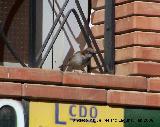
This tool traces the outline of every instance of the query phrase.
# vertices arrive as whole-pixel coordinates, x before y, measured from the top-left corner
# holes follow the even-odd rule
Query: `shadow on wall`
[[[79,47],[80,51],[84,50],[86,46],[86,42],[85,40],[82,32],[80,32],[77,38],[74,34],[74,32],[71,27],[69,23],[67,22],[66,21],[66,25],[68,29],[75,41],[75,44],[76,42],[78,46],[79,44]],[[68,42],[69,42],[70,47],[66,55],[62,64],[63,65],[67,65],[68,62],[71,56],[73,56],[74,52],[75,53],[73,45],[74,43],[72,44],[71,40],[67,32],[67,29],[66,31],[64,27],[63,29],[62,29],[66,37]],[[91,1],[89,0],[88,3],[88,17],[90,17],[91,11]],[[56,1],[58,0],[55,0],[55,3],[59,11],[60,11],[60,6],[58,2]],[[66,66],[63,66],[62,69],[63,71],[66,70]],[[55,11],[57,10],[54,10],[56,16],[59,14]],[[71,69],[69,68],[67,68],[67,71],[71,71]],[[91,18],[86,19],[88,20],[88,24],[90,20],[90,19]],[[63,14],[62,18],[63,17],[64,20],[65,15]],[[59,25],[60,24],[63,22],[59,21]]]

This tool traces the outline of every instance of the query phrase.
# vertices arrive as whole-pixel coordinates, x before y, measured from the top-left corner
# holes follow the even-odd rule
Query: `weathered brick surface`
[[[5,82],[0,82],[0,97],[5,97],[3,96],[8,97],[21,97],[22,91],[21,92],[22,88],[20,83],[15,83],[7,82],[9,83]]]
[[[7,80],[20,81],[25,82],[23,81],[35,82],[46,83],[44,82],[51,83],[61,83],[62,81],[62,72],[58,71],[39,69],[24,68],[20,68],[4,67],[0,67],[0,80]]]
[[[23,97],[27,97],[31,99],[40,99],[55,100],[72,101],[78,101],[89,102],[106,103],[106,90],[100,89],[102,90],[87,88],[77,88],[61,86],[45,85],[31,84],[25,84],[24,86],[23,84],[22,95]]]
[[[104,36],[104,24],[100,24],[102,25],[96,25],[93,27],[91,29],[95,38],[98,39],[105,37]]]
[[[98,67],[94,59],[95,58],[91,58],[91,68],[97,68]],[[104,53],[101,53],[103,57],[104,59]],[[98,55],[97,54],[97,56],[98,56]],[[98,58],[99,60],[99,57]]]
[[[144,30],[145,31],[160,31],[160,18],[158,17],[153,17],[137,16],[132,16],[130,17],[129,17],[117,20],[116,23],[116,25],[115,32],[120,34],[121,33],[129,32],[134,31]],[[96,39],[97,38],[103,38],[104,36],[104,24],[100,24],[102,25],[94,25],[96,26],[92,27],[92,31]]]
[[[116,62],[123,62],[137,60],[149,61],[153,61],[160,62],[160,48],[144,47],[137,46],[133,47],[130,47],[121,49],[117,49],[116,52],[115,58]]]
[[[129,3],[135,0],[115,0],[115,3],[118,4],[122,4]],[[160,2],[159,0],[147,0],[144,2]]]
[[[104,50],[104,38],[100,38],[102,39],[96,39],[97,44],[100,50],[100,52],[102,52],[103,54]],[[95,51],[95,47],[93,47],[94,49]]]
[[[146,85],[147,81],[146,78],[140,77],[136,77],[118,76],[107,75],[97,74],[85,74],[73,73],[65,72],[63,78],[63,82],[64,86],[66,84],[74,86],[89,87],[104,88],[108,88],[125,89],[133,89],[142,90],[146,90],[147,84]]]
[[[148,107],[160,107],[160,93],[150,93],[144,92],[128,91],[123,91],[109,90],[107,93],[107,103],[110,105],[120,105],[131,106]]]
[[[120,18],[129,16],[134,15],[151,16],[160,16],[160,3],[148,2],[136,1],[134,2],[129,3],[122,5],[116,6],[115,11],[115,18]],[[105,15],[105,9],[100,9],[102,10],[98,10],[93,12],[91,18],[92,16],[91,22],[92,20],[92,24],[95,24],[93,25],[104,23]]]
[[[141,75],[152,77],[160,76],[160,63],[150,62],[136,61],[134,62],[125,63],[117,65],[116,66],[116,74],[119,75]]]
[[[153,31],[160,31],[160,18],[158,17],[153,17],[137,16],[133,16],[129,17],[117,20],[116,22],[116,26],[115,30],[118,34],[119,33],[130,31],[140,30]]]
[[[114,1],[118,4],[120,4],[128,2],[132,2],[134,0],[116,0]]]
[[[136,1],[134,2],[133,2],[122,5],[117,6],[116,9],[115,14],[117,15],[114,17],[118,18],[126,16],[129,16],[134,14],[138,15],[153,16],[160,16],[160,3],[148,2]]]
[[[149,32],[145,32],[135,31],[137,32],[128,33],[121,35],[116,35],[115,38],[115,42],[116,48],[120,48],[123,47],[136,45],[147,46],[153,46],[160,47],[160,33]]]
[[[101,52],[104,52],[104,38],[100,38],[102,39],[96,39],[97,43],[98,46]]]
[[[94,25],[100,24],[104,23],[105,15],[105,9],[100,9],[102,10],[95,11],[92,13],[91,18],[91,23]]]
[[[105,7],[105,0],[92,0],[92,8],[96,10],[99,9],[101,9]]]
[[[158,78],[149,78],[148,81],[148,89],[146,89],[150,92],[160,92],[160,78],[156,77]]]

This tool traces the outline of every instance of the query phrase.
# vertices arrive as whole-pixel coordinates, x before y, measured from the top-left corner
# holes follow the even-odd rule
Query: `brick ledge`
[[[107,89],[111,88],[118,89],[132,90],[145,91],[147,90],[147,80],[145,77],[135,76],[134,77],[128,76],[119,76],[104,74],[94,74],[80,73],[64,72],[51,70],[28,68],[22,68],[4,67],[0,67],[0,81],[5,81],[23,83],[33,83],[40,84],[68,86],[81,87],[96,88],[103,89]]]

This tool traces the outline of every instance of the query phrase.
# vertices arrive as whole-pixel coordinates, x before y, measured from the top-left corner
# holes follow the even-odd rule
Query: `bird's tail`
[[[63,65],[59,66],[60,70],[63,71],[65,70],[68,65],[66,64],[61,64]]]

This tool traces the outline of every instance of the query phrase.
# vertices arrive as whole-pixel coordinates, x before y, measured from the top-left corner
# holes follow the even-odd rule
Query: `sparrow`
[[[95,53],[96,55],[96,53],[92,48],[88,48],[82,51],[79,51],[73,54],[73,55],[69,60],[67,64],[65,65],[60,66],[61,69],[67,66],[69,68],[72,70],[83,70],[81,71],[85,72],[84,68],[88,65],[89,65],[91,58]]]

